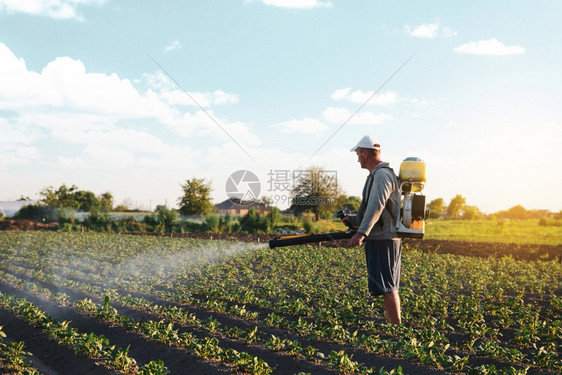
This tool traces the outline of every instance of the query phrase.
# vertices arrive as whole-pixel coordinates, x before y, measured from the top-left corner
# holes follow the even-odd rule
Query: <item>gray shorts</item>
[[[381,295],[399,289],[401,266],[401,239],[393,240],[365,240],[365,251],[368,276],[368,290],[370,295],[375,296]]]

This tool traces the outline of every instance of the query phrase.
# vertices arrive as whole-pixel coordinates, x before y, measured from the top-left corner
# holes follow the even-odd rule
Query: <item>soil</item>
[[[58,223],[56,222],[45,223],[28,220],[12,219],[6,219],[4,220],[0,220],[0,230],[18,230],[22,231],[37,230],[54,230],[58,228]]]

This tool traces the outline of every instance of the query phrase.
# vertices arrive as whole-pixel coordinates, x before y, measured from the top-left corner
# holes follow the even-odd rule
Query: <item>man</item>
[[[368,291],[371,296],[383,295],[386,317],[393,324],[401,324],[400,300],[398,291],[399,287],[401,254],[401,241],[396,235],[396,219],[399,215],[400,205],[400,194],[399,181],[387,162],[382,162],[380,144],[370,136],[364,136],[352,150],[356,152],[361,168],[366,169],[370,172],[365,184],[362,195],[362,200],[357,215],[349,215],[343,218],[343,222],[359,228],[351,240],[352,245],[357,246],[364,243],[368,275]]]

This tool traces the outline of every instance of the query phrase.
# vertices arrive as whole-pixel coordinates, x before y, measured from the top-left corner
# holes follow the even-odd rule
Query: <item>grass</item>
[[[426,232],[424,238],[429,239],[486,242],[491,242],[527,244],[562,245],[562,227],[558,226],[539,226],[539,219],[526,219],[524,220],[428,220],[426,223]]]
[[[552,245],[562,245],[562,226],[539,226],[539,219],[511,220],[430,220],[426,220],[426,225],[424,239],[446,240],[480,242]],[[338,221],[334,220],[330,222],[335,225],[339,230],[344,230],[347,228]],[[320,230],[327,221],[321,221],[315,225],[314,232]],[[334,229],[326,228],[327,233]]]

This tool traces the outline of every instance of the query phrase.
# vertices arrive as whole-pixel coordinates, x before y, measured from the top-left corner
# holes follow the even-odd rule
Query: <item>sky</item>
[[[527,209],[561,210],[562,162],[562,58],[561,1],[473,1],[271,0],[157,1],[133,0],[0,0],[0,202],[26,196],[36,200],[43,188],[75,185],[98,194],[112,192],[116,204],[127,202],[140,209],[153,209],[160,203],[176,208],[186,179],[203,178],[212,185],[214,204],[229,198],[228,177],[242,170],[252,177],[234,185],[242,191],[259,186],[258,196],[268,196],[273,204],[285,209],[296,174],[312,166],[318,166],[334,177],[344,194],[360,196],[368,172],[361,169],[351,148],[366,134],[380,142],[383,156],[397,172],[402,159],[413,156],[423,159],[427,167],[426,200],[441,198],[447,203],[458,194],[487,214],[522,204]]]

